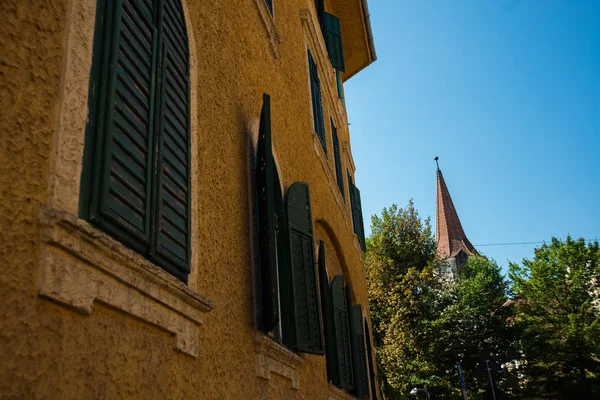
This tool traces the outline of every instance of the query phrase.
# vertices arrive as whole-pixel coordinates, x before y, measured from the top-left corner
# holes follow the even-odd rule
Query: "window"
[[[186,27],[181,3],[176,0],[156,0],[152,3],[125,0],[118,2],[99,0],[97,9],[103,16],[96,28],[90,85],[89,108],[80,204],[81,216],[97,227],[146,257],[181,280],[186,281],[190,270],[190,187],[189,56]]]
[[[355,384],[354,393],[357,398],[362,398],[369,395],[369,381],[367,367],[367,357],[365,345],[365,336],[363,328],[363,322],[362,307],[359,303],[351,307],[351,336],[354,372],[354,378]]]
[[[343,197],[345,198],[344,185],[342,168],[338,137],[337,130],[334,124],[332,119],[331,121],[332,139],[333,143],[334,157],[337,184],[340,191]]]
[[[273,12],[273,0],[265,0],[267,6],[272,16]]]
[[[360,192],[358,188],[353,184],[351,175],[347,171],[350,200],[352,216],[353,220],[353,225],[354,231],[357,236],[362,249],[365,251],[366,249],[366,245],[364,233],[363,217],[362,210]]]
[[[336,69],[336,83],[337,87],[338,97],[342,103],[342,105],[345,109],[345,104],[343,88],[340,71]]]
[[[323,241],[320,241],[319,247],[318,258],[319,279],[322,311],[325,339],[325,349],[328,381],[337,383],[339,380],[339,366],[337,362],[336,333],[335,328],[334,317],[333,300],[326,268],[325,246]]]
[[[350,297],[350,284],[345,284],[343,275],[335,275],[330,286],[327,274],[324,241],[319,243],[318,263],[325,338],[325,352],[327,359],[327,372],[328,380],[338,387],[348,389],[358,398],[370,397],[375,399],[375,380],[372,362],[372,354],[367,322],[362,313],[362,306],[358,304],[353,306]],[[371,394],[368,390],[371,383]]]
[[[321,30],[323,30],[324,24],[324,12],[325,14],[324,8],[325,10],[324,4],[324,0],[315,0],[315,6],[319,23]]]
[[[318,69],[309,49],[308,53],[308,57],[310,81],[314,129],[321,142],[324,152],[327,153],[324,120],[322,103],[320,82],[318,74]]]
[[[340,23],[339,18],[324,11],[323,15],[324,31],[323,30],[326,45],[332,66],[337,70],[344,72],[345,70],[344,58],[341,35]]]
[[[376,380],[374,367],[373,362],[373,353],[371,344],[371,340],[369,331],[369,327],[366,318],[364,320],[364,326],[365,338],[367,349],[367,358],[369,373],[369,377],[371,389],[371,399],[377,399],[376,390]]]
[[[258,293],[260,314],[259,324],[264,333],[294,350],[310,353],[323,354],[323,349],[318,287],[314,261],[313,233],[309,189],[307,183],[299,182],[290,185],[284,202],[272,153],[270,113],[270,97],[264,94],[259,133],[256,173],[257,188],[260,267],[258,271],[260,289]]]
[[[334,377],[333,383],[340,388],[354,389],[354,376],[352,358],[352,341],[350,331],[350,325],[349,300],[346,286],[342,275],[336,275],[333,279],[331,285],[331,295],[333,307],[333,316],[335,331],[335,338],[337,358],[337,367],[338,375]]]

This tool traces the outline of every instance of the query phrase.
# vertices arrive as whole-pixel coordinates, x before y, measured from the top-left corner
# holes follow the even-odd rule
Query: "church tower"
[[[437,195],[436,218],[436,248],[437,254],[440,258],[447,259],[449,263],[454,271],[467,261],[469,256],[478,254],[473,246],[466,236],[463,229],[449,192],[438,164],[438,157],[435,157],[437,168]]]

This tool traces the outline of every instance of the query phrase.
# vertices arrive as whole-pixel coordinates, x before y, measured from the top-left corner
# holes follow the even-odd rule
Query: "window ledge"
[[[281,41],[280,35],[275,23],[273,16],[270,11],[267,5],[265,0],[254,0],[254,2],[257,7],[261,21],[265,29],[267,37],[269,41],[270,48],[272,53],[275,58],[278,58],[278,45]]]
[[[276,342],[267,336],[261,333],[256,333],[254,338],[255,350],[259,357],[257,363],[257,375],[266,380],[271,380],[271,373],[275,373],[290,380],[292,388],[296,390],[300,388],[299,370],[304,366],[304,359],[290,350]]]
[[[356,398],[347,393],[346,392],[330,383],[329,385],[328,396],[328,400],[356,400]]]
[[[213,309],[212,302],[141,256],[69,212],[45,207],[40,216],[41,246],[38,287],[39,295],[86,315],[92,314],[95,301],[111,306],[115,310],[134,316],[141,320],[166,330],[175,335],[174,346],[176,350],[196,358],[199,351],[198,328],[203,322],[203,314]]]

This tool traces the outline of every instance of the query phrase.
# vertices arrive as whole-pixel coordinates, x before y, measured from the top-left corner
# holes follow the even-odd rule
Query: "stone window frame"
[[[281,38],[279,32],[275,23],[275,1],[273,1],[273,12],[270,11],[267,5],[265,0],[254,0],[258,12],[268,40],[270,49],[272,54],[276,60],[279,56],[278,46],[281,41]]]
[[[198,189],[195,185],[199,173],[198,142],[198,120],[193,114],[190,121],[192,205],[191,271],[187,285],[135,252],[79,217],[80,186],[88,108],[88,96],[96,15],[96,0],[72,0],[67,13],[67,32],[65,40],[65,53],[50,171],[48,202],[43,206],[39,217],[41,240],[38,283],[39,295],[88,316],[93,310],[95,301],[106,304],[116,311],[134,316],[138,319],[174,334],[174,349],[192,357],[199,355],[199,327],[203,322],[203,314],[213,309],[212,301],[198,292],[199,237],[198,230]],[[196,45],[186,0],[182,0],[188,34],[190,57],[190,109],[196,110],[199,89]]]

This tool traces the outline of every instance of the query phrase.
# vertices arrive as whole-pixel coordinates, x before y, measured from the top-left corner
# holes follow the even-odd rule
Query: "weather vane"
[[[439,162],[438,164],[439,157],[436,156],[434,159],[436,162],[437,169],[439,172]]]

